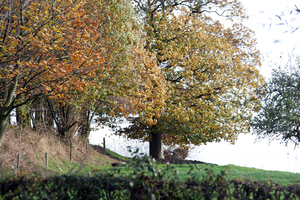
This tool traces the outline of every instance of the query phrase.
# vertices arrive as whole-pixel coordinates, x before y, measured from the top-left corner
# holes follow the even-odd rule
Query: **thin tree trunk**
[[[15,93],[18,82],[18,73],[14,79],[14,82],[11,83],[7,92],[4,91],[4,99],[6,100],[4,104],[0,108],[0,145],[1,147],[4,137],[5,133],[9,125],[8,121],[8,117],[9,117],[11,112],[13,108],[12,107],[14,93]]]
[[[46,128],[42,126],[44,125],[43,118],[44,118],[43,115],[44,113],[43,112],[42,99],[38,99],[36,100],[35,100],[31,106],[32,109],[34,113],[34,118],[32,118],[33,130],[35,130],[35,131],[41,128]]]
[[[10,115],[6,116],[2,115],[0,117],[0,145],[1,147],[4,137],[5,133],[9,125],[8,120],[8,116]]]
[[[53,118],[51,114],[50,108],[44,105],[45,111],[45,117],[44,121],[46,129],[49,129],[53,127]]]
[[[89,110],[87,110],[87,112],[86,110],[82,116],[84,117],[81,119],[80,126],[81,126],[79,132],[80,136],[85,139],[88,139],[90,134],[90,129],[93,117],[95,112],[93,112]]]
[[[30,121],[31,123],[31,117],[30,112],[26,105],[21,107],[20,107],[16,109],[16,115],[17,125],[20,127],[29,127],[31,126]]]
[[[162,155],[161,142],[161,133],[157,133],[152,130],[151,132],[152,138],[152,139],[149,143],[150,147],[149,149],[150,153],[149,151],[150,156],[152,156],[152,158],[158,159],[162,159]]]

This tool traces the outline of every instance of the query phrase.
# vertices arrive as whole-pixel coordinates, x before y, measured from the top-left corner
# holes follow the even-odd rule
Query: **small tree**
[[[274,70],[271,78],[259,92],[266,94],[263,100],[264,103],[259,113],[254,119],[252,123],[253,133],[257,135],[258,139],[267,138],[271,140],[278,139],[286,144],[291,141],[298,145],[300,141],[300,63],[297,59],[295,67],[287,67],[286,69],[282,69]]]

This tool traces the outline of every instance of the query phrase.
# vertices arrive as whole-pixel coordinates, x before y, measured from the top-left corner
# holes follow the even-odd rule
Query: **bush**
[[[175,150],[171,151],[170,149],[166,150],[164,150],[163,155],[164,153],[164,158],[167,159],[179,159],[183,160],[187,158],[188,157],[188,153],[189,153],[187,149],[176,148]]]

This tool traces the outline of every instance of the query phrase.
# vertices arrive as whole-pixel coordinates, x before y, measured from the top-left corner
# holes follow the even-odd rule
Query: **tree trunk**
[[[35,100],[31,106],[31,110],[32,109],[34,113],[34,117],[32,117],[32,120],[33,130],[37,131],[38,129],[45,128],[44,125],[45,124],[43,120],[44,118],[44,114],[42,102],[42,99],[39,99]]]
[[[0,145],[1,147],[4,137],[5,133],[9,125],[8,120],[8,118],[9,114],[8,116],[0,115]]]
[[[20,127],[31,127],[31,123],[30,122],[31,120],[29,108],[27,106],[23,106],[16,109],[16,117],[17,125]]]
[[[96,107],[94,111],[89,110],[88,108],[83,110],[81,116],[83,116],[80,122],[80,126],[81,126],[79,130],[79,135],[80,133],[81,138],[83,138],[88,141],[89,136],[91,131],[90,132],[91,128],[92,121],[94,117],[94,116],[98,109],[98,107]]]
[[[84,110],[82,116],[83,116],[80,121],[80,126],[79,133],[81,138],[88,139],[88,138],[90,134],[90,128],[92,119],[91,115],[91,111],[89,110]]]
[[[1,95],[5,101],[4,105],[0,106],[0,145],[1,147],[4,137],[5,133],[9,125],[8,121],[8,117],[9,117],[11,112],[13,108],[12,106],[13,102],[14,94],[15,93],[18,82],[18,75],[19,77],[18,73],[14,79],[14,82],[11,83],[7,92],[3,91],[0,92],[2,93]]]
[[[149,149],[150,153],[149,151],[150,156],[152,156],[152,158],[158,159],[162,159],[161,141],[161,133],[157,133],[152,130],[151,131],[152,139],[149,143],[150,147],[149,145]]]
[[[49,129],[53,127],[53,117],[52,117],[50,109],[48,107],[44,106],[45,112],[45,117],[44,121],[46,129]]]

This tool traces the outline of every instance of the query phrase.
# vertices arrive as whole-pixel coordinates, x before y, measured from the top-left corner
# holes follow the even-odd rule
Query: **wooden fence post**
[[[48,167],[48,155],[46,151],[45,155],[45,159],[46,167]]]
[[[73,146],[72,145],[72,141],[70,144],[70,160],[72,163],[72,150]]]
[[[19,173],[20,163],[20,152],[17,157],[17,175]]]
[[[105,136],[103,139],[103,145],[104,153],[106,153],[106,147],[105,140]]]
[[[89,143],[87,139],[86,144],[86,154],[88,157],[88,147]]]

